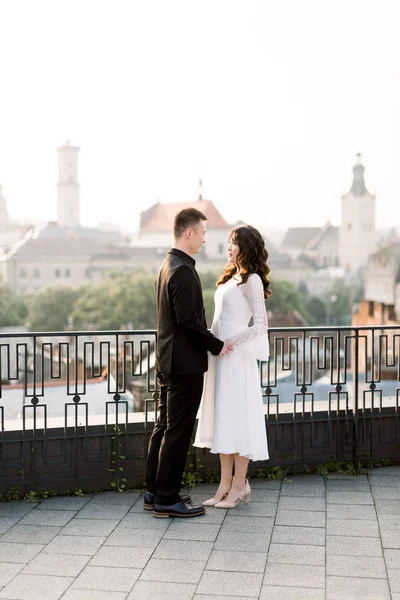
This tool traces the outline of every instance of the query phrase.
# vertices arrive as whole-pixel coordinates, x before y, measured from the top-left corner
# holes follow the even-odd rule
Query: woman
[[[212,453],[220,453],[221,481],[215,496],[202,504],[219,508],[234,508],[242,499],[247,500],[251,490],[246,477],[249,460],[265,460],[269,458],[266,433],[265,416],[257,360],[269,360],[268,327],[265,299],[271,295],[267,261],[268,256],[262,235],[254,228],[246,224],[233,228],[230,234],[228,251],[229,261],[217,284],[215,296],[215,312],[211,331],[218,338],[233,344],[233,350],[219,359],[209,355],[209,362],[195,443],[197,447],[210,448]],[[249,326],[250,316],[254,322]]]

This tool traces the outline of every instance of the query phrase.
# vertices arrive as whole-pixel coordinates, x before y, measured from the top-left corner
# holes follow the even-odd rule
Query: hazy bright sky
[[[0,179],[11,216],[49,220],[56,219],[57,147],[68,139],[80,148],[81,218],[83,225],[107,220],[131,229],[137,226],[139,212],[155,202],[193,201],[197,196],[200,176],[204,182],[204,197],[211,199],[229,221],[240,219],[265,228],[323,224],[328,217],[338,224],[340,215],[340,196],[350,188],[356,152],[363,152],[368,190],[377,194],[377,218],[379,227],[400,223],[399,171],[400,163],[400,5],[398,0],[39,0],[0,0]]]

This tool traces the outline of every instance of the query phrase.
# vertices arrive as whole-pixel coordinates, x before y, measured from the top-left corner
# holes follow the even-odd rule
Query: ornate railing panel
[[[157,386],[154,368],[156,331],[118,331],[0,334],[0,489],[18,482],[29,487],[87,487],[122,486],[121,480],[139,481],[143,474],[148,440],[156,413]],[[271,354],[270,361],[260,365],[260,380],[266,408],[266,423],[272,464],[314,464],[336,459],[358,460],[397,456],[399,451],[400,326],[380,328],[325,327],[321,328],[273,328],[269,331]],[[209,466],[215,458],[206,453],[201,460]]]

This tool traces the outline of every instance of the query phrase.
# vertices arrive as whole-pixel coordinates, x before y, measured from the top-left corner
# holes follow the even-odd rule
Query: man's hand
[[[234,348],[233,344],[228,342],[224,342],[224,345],[218,357],[221,357],[226,354]]]

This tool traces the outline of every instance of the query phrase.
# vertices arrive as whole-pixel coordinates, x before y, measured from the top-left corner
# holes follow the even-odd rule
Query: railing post
[[[358,404],[359,382],[359,331],[357,328],[355,331],[355,340],[354,363],[354,370],[353,375],[354,379],[354,383],[353,418],[353,461],[355,467],[357,461],[358,441]]]

